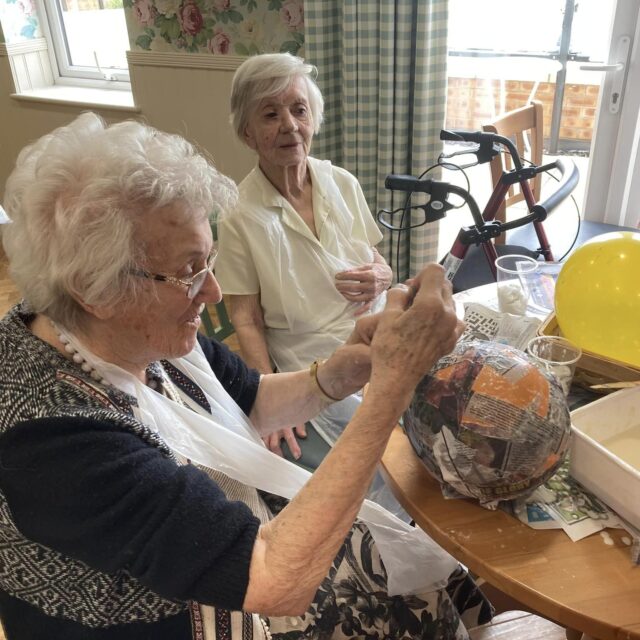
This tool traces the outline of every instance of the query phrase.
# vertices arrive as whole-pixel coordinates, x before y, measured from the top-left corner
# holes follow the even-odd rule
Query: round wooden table
[[[632,566],[627,532],[608,528],[605,534],[596,534],[573,543],[562,530],[534,530],[502,511],[489,511],[468,500],[444,500],[438,484],[425,469],[399,426],[393,433],[382,460],[383,471],[397,499],[416,522],[444,548],[478,575],[538,613],[569,629],[578,630],[600,640],[640,640],[640,567]]]

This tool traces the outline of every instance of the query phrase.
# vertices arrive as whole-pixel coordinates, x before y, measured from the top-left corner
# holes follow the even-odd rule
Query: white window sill
[[[114,110],[133,112],[141,112],[135,105],[131,91],[102,89],[90,87],[85,87],[56,85],[48,87],[11,94],[12,99],[43,103],[66,104],[72,104],[90,108],[106,108]]]

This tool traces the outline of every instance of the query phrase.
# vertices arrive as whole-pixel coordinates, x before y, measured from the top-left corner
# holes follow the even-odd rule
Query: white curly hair
[[[57,129],[22,150],[5,188],[4,207],[11,222],[4,227],[2,238],[4,249],[9,260],[11,276],[31,309],[72,330],[82,325],[86,315],[79,301],[89,305],[111,305],[136,300],[139,292],[139,279],[131,275],[132,270],[146,263],[144,230],[136,224],[142,214],[176,203],[185,203],[188,212],[204,209],[210,216],[219,216],[234,206],[237,196],[235,183],[219,172],[195,147],[180,136],[161,132],[139,122],[127,121],[108,126],[94,113],[84,113],[68,125]]]

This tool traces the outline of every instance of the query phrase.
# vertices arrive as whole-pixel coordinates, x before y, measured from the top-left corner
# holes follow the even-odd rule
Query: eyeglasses
[[[157,281],[167,282],[188,287],[186,294],[189,299],[193,299],[200,291],[206,280],[208,274],[213,272],[214,266],[218,251],[214,249],[207,259],[206,267],[192,276],[187,278],[179,278],[170,275],[156,274],[145,271],[136,269],[129,271],[132,275]]]

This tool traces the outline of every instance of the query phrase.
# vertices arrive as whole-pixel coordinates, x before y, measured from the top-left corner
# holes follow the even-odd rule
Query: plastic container
[[[626,460],[639,457],[635,454],[640,451],[640,385],[611,394],[573,411],[571,415],[573,436],[570,457],[570,472],[575,479],[635,527],[640,528],[640,469],[631,462],[627,462],[611,451],[609,447],[620,449],[620,437],[624,434],[631,434],[638,437],[633,439],[633,447],[627,439],[624,448]]]

